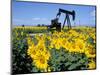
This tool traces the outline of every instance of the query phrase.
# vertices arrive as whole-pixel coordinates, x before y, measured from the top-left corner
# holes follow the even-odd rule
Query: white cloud
[[[32,20],[40,20],[40,18],[32,18]]]
[[[47,19],[45,18],[32,18],[32,20],[37,21],[41,21],[39,20],[43,21],[47,21]]]

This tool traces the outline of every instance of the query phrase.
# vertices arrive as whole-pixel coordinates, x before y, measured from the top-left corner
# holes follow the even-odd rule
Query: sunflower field
[[[69,30],[63,30],[60,32],[55,32],[57,31],[52,32],[48,32],[46,28],[44,27],[16,27],[13,29],[12,36],[12,59],[13,59],[12,63],[13,73],[25,73],[50,72],[66,71],[77,70],[87,70],[96,69],[96,31],[94,27],[79,27],[73,28]],[[32,36],[28,35],[31,33],[33,33],[36,35]],[[40,33],[41,33],[41,35],[37,34]]]

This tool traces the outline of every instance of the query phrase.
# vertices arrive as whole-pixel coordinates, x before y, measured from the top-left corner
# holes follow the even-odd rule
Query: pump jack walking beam
[[[71,13],[71,11],[69,11],[62,9],[59,8],[59,12],[57,13],[56,18],[58,18],[59,20],[61,13],[65,13],[66,17],[65,15],[65,18],[62,29],[64,28],[66,21],[67,20],[68,29],[71,29],[71,24],[69,16],[70,14],[72,17],[74,21],[75,19],[75,13],[74,9]]]

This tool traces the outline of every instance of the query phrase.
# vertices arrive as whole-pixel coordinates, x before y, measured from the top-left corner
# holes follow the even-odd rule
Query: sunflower
[[[87,50],[86,49],[85,53],[88,58],[95,58],[96,55],[95,50],[89,50],[91,49]]]
[[[28,42],[27,42],[29,46],[34,45],[34,44],[31,38],[29,37],[27,38]]]
[[[83,53],[85,48],[85,42],[82,40],[78,39],[77,41],[76,39],[76,47],[77,45],[76,51],[77,49],[79,53]]]
[[[48,61],[50,56],[48,52],[47,54],[44,52],[39,52],[41,53],[37,54],[34,60],[35,66],[40,69],[44,69],[43,70],[47,69],[48,65]]]
[[[95,58],[96,54],[95,47],[94,49],[92,45],[88,45],[88,46],[85,51],[86,56],[89,58]]]
[[[27,53],[29,55],[31,55],[33,53],[34,49],[34,45],[30,45],[32,46],[29,46]]]
[[[29,46],[27,53],[32,59],[34,59],[36,55],[38,52],[38,51],[34,45],[30,45],[32,46]]]
[[[92,60],[88,65],[88,69],[95,69],[96,67],[96,63]]]

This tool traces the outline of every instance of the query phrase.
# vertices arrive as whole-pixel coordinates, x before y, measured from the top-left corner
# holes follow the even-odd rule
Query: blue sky
[[[70,15],[71,22],[73,26],[75,23],[75,26],[80,25],[84,25],[95,26],[95,6],[90,6],[76,5],[60,4],[56,4],[44,3],[28,2],[18,2],[17,0],[17,2],[13,0],[12,5],[12,24],[15,25],[22,25],[22,24],[26,25],[30,25],[45,24],[50,24],[52,18],[53,19],[55,18],[57,13],[58,13],[58,9],[60,8],[71,11],[74,10],[75,10],[76,14],[75,21],[72,21],[72,17]],[[59,20],[59,22],[63,23],[65,16],[65,14],[62,14]],[[66,23],[67,25],[67,22]]]

